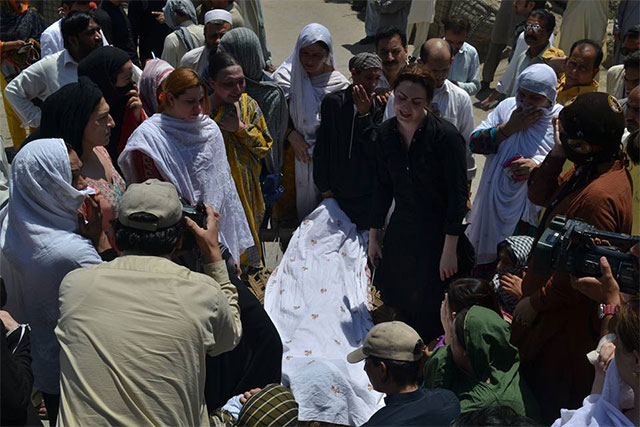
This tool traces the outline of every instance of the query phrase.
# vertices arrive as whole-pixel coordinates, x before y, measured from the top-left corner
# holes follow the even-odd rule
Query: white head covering
[[[143,107],[148,117],[154,114],[158,111],[157,90],[163,82],[174,69],[169,63],[161,59],[148,60],[146,63],[140,79],[140,95],[143,105]]]
[[[222,9],[213,9],[205,13],[204,18],[204,23],[205,25],[210,22],[215,21],[221,21],[226,22],[232,25],[232,17],[231,13],[226,10]]]
[[[550,102],[550,106],[542,109],[547,115],[551,113],[556,103],[557,93],[557,76],[554,70],[549,66],[545,64],[534,64],[526,68],[519,75],[515,85],[514,93],[516,98],[516,102],[518,106],[522,105],[517,95],[519,89],[523,89],[546,97]]]
[[[483,174],[469,219],[470,224],[466,232],[476,251],[477,263],[488,263],[494,261],[497,255],[497,244],[513,233],[517,224],[520,219],[533,225],[537,225],[540,207],[533,205],[528,199],[526,181],[516,182],[507,175],[503,165],[517,156],[533,159],[538,164],[542,162],[555,143],[552,119],[563,107],[555,103],[557,80],[554,72],[549,66],[542,64],[528,66],[520,75],[516,83],[516,91],[520,88],[543,95],[551,101],[551,106],[543,109],[545,114],[530,128],[512,135],[500,143],[497,153],[487,156]],[[519,103],[515,97],[504,99],[474,131],[493,128],[507,122]]]
[[[293,52],[283,64],[271,75],[274,79],[283,89],[290,102],[290,114],[297,131],[301,133],[309,143],[314,144],[317,129],[320,121],[320,106],[325,95],[348,87],[349,81],[340,73],[334,70],[328,79],[325,75],[310,79],[300,62],[299,53],[301,49],[317,42],[323,42],[330,50],[325,62],[333,68],[334,62],[332,40],[329,30],[321,24],[313,23],[305,26],[299,35]]]
[[[191,0],[167,0],[163,12],[165,17],[166,23],[172,30],[176,30],[180,28],[180,25],[177,21],[176,16],[178,12],[184,15],[188,15],[193,23],[197,23],[198,22],[196,10]]]
[[[634,393],[630,386],[625,383],[621,378],[617,368],[616,359],[612,359],[606,371],[605,382],[603,386],[602,394],[593,394],[586,397],[581,408],[575,410],[561,409],[560,416],[551,427],[570,426],[590,427],[607,426],[614,426],[631,427],[635,425],[623,414],[623,409],[633,407],[634,397]]]
[[[232,178],[222,134],[216,123],[208,116],[202,115],[194,123],[178,119],[165,114],[156,114],[143,122],[130,137],[118,161],[127,182],[134,182],[135,172],[132,153],[138,151],[151,158],[154,164],[165,180],[174,184],[179,194],[190,203],[205,202],[221,214],[220,229],[221,240],[229,249],[235,260],[239,261],[239,256],[254,243],[239,196]]]
[[[102,262],[90,240],[79,235],[77,213],[90,189],[79,191],[71,185],[72,177],[67,147],[62,139],[42,139],[33,141],[23,146],[14,159],[11,170],[10,202],[2,211],[2,227],[0,233],[0,244],[2,248],[1,274],[6,283],[8,300],[7,308],[18,321],[30,324],[35,386],[46,393],[59,393],[59,367],[58,354],[59,348],[54,332],[59,315],[58,300],[58,290],[64,275],[77,268],[98,264]]]

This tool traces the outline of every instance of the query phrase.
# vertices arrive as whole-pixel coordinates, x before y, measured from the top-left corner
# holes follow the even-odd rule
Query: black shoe
[[[358,44],[364,45],[373,43],[375,39],[374,36],[367,36],[359,41],[358,40]]]

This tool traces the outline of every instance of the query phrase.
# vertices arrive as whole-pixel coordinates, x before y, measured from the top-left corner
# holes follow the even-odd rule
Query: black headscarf
[[[579,165],[606,162],[620,157],[622,150],[622,137],[625,126],[625,122],[623,110],[617,99],[606,93],[594,92],[580,95],[569,102],[558,115],[562,125],[563,131],[560,136],[568,159]],[[593,151],[586,153],[575,152],[568,143],[568,139],[582,140],[593,147]]]
[[[76,83],[67,84],[49,96],[43,103],[41,107],[41,121],[40,128],[29,137],[28,141],[44,138],[61,138],[75,150],[79,157],[83,154],[82,144],[84,130],[92,113],[103,97],[102,93],[96,84],[86,77],[80,77]]]
[[[88,77],[100,88],[106,101],[110,108],[110,114],[115,122],[115,126],[112,130],[109,144],[107,148],[113,160],[117,158],[117,149],[120,138],[123,119],[126,107],[127,98],[126,94],[133,88],[133,84],[120,88],[116,87],[117,76],[124,64],[130,60],[129,54],[123,50],[112,46],[104,46],[95,50],[79,62],[78,67],[78,76],[84,76]]]

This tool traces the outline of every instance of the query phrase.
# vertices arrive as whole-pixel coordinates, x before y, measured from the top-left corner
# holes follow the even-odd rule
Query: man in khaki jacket
[[[79,269],[67,274],[60,287],[60,317],[56,332],[61,348],[61,405],[58,419],[59,425],[208,425],[204,395],[205,373],[205,353],[213,356],[234,349],[242,335],[236,288],[231,284],[218,245],[218,214],[207,205],[206,231],[182,215],[182,207],[173,185],[155,180],[149,180],[141,184],[132,184],[124,194],[114,226],[116,244],[123,254],[119,259],[91,268]],[[194,235],[205,264],[205,274],[196,273],[171,261],[170,257],[182,240],[186,228]]]

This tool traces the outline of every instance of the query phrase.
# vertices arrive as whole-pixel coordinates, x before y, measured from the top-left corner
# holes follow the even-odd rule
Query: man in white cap
[[[460,403],[455,394],[449,390],[439,389],[429,390],[419,387],[419,380],[426,355],[426,347],[417,332],[405,323],[398,321],[380,323],[373,327],[366,336],[363,346],[346,356],[349,363],[365,361],[364,368],[374,389],[387,395],[385,399],[386,406],[377,411],[364,426],[437,426],[448,425],[460,414]]]
[[[176,189],[171,183],[149,180],[143,183],[130,185],[123,196],[114,225],[115,242],[124,256],[92,268],[77,269],[64,278],[59,290],[60,318],[55,332],[60,345],[61,397],[58,422],[62,425],[209,425],[204,396],[205,380],[205,353],[214,356],[232,350],[238,343],[242,334],[237,289],[230,281],[218,243],[218,213],[206,205],[206,230],[185,216]],[[205,274],[197,273],[172,262],[170,258],[181,245],[186,233],[192,233],[203,257]]]
[[[197,71],[199,75],[208,81],[207,72],[209,61],[209,56],[216,52],[222,36],[232,28],[232,17],[231,13],[223,9],[214,9],[206,12],[204,20],[205,24],[204,29],[205,45],[194,49],[186,53],[182,58],[180,62],[180,67],[188,67]]]

